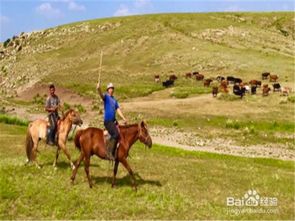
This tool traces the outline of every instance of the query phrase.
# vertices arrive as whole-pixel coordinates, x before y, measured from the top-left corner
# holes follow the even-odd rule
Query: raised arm
[[[123,114],[120,108],[117,108],[117,112],[122,119],[123,119],[125,124],[127,124],[127,120]]]
[[[104,100],[104,96],[101,90],[100,83],[101,82],[98,82],[96,88],[98,92],[98,93],[102,100]]]

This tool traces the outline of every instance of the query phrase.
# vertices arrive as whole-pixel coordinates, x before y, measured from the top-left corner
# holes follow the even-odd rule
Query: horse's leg
[[[120,160],[116,160],[115,163],[113,173],[112,187],[115,187],[116,183],[116,177],[118,169],[119,161]]]
[[[72,173],[71,179],[72,181],[73,184],[79,167],[81,162],[82,161],[84,157],[84,153],[82,151],[76,163],[75,168]]]
[[[56,155],[53,165],[54,168],[56,168],[57,161],[59,156],[60,148],[61,147],[57,146]]]
[[[37,152],[38,144],[39,140],[38,139],[40,138],[36,137],[31,138],[33,139],[33,143],[32,156],[32,160],[36,166],[36,167],[40,169],[41,168],[39,164],[38,163],[36,157],[37,159]]]
[[[91,187],[92,189],[92,183],[89,172],[90,162],[90,155],[85,155],[84,162],[85,166],[84,164],[85,168],[85,173],[86,173],[90,189]]]
[[[71,160],[71,157],[69,152],[67,148],[66,147],[65,143],[61,142],[59,142],[59,146],[63,151],[67,157],[70,162],[71,167],[73,171],[75,168],[75,166]]]
[[[136,183],[133,171],[132,170],[128,163],[126,158],[122,158],[121,160],[120,158],[120,161],[127,170],[129,173],[131,177],[131,179],[132,185],[135,191],[137,190]]]

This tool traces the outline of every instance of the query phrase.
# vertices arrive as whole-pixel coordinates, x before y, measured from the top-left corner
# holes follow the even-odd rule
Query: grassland
[[[49,29],[39,33],[33,33],[29,38],[29,44],[14,56],[0,60],[0,76],[3,83],[0,92],[0,105],[4,111],[32,120],[43,116],[44,95],[47,91],[36,84],[56,83],[60,98],[68,105],[79,108],[84,121],[97,127],[102,118],[102,107],[95,90],[98,74],[100,50],[104,51],[102,71],[102,83],[113,82],[116,87],[116,95],[125,114],[131,122],[146,119],[151,126],[169,128],[194,134],[194,138],[234,140],[237,145],[247,146],[251,145],[272,146],[294,152],[294,92],[287,98],[274,93],[262,98],[260,88],[255,96],[247,95],[244,99],[212,98],[209,88],[204,88],[201,82],[183,78],[186,72],[199,71],[207,77],[234,75],[244,80],[259,79],[261,72],[268,71],[279,75],[279,82],[284,86],[294,87],[294,14],[290,12],[270,13],[216,13],[151,15],[104,19],[80,22]],[[132,148],[130,162],[136,173],[139,186],[138,192],[132,192],[127,172],[120,166],[118,177],[118,189],[110,188],[111,165],[93,157],[91,171],[95,186],[91,191],[88,187],[83,168],[79,170],[75,186],[70,184],[70,167],[62,153],[57,172],[52,167],[55,149],[41,145],[39,159],[43,167],[40,171],[33,166],[25,166],[24,140],[28,121],[0,114],[0,219],[7,219],[235,219],[294,219],[294,162],[260,158],[248,158],[202,152],[187,151],[155,144],[151,150],[146,150],[138,143]],[[274,214],[261,213],[229,214],[225,198],[229,196],[242,197],[248,189],[256,189],[261,196],[277,197],[279,202]],[[179,77],[173,88],[166,89],[153,81],[153,76],[159,73],[163,81],[172,73]],[[70,151],[76,160],[78,153],[69,142]]]
[[[38,169],[33,166],[24,166],[25,158],[24,147],[23,147],[26,128],[22,126],[10,125],[0,123],[1,132],[0,179],[0,195],[1,199],[0,208],[1,219],[140,219],[274,219],[294,219],[294,162],[268,159],[247,158],[188,151],[156,145],[149,150],[144,149],[143,145],[138,143],[132,148],[130,162],[136,173],[139,190],[135,193],[130,186],[130,181],[126,171],[120,165],[118,176],[118,188],[111,189],[111,165],[94,157],[92,159],[91,174],[95,185],[93,189],[89,189],[83,168],[79,170],[76,183],[72,186],[69,179],[71,172],[65,156],[61,155],[56,172],[52,167],[54,148],[41,146],[39,159],[44,168]],[[244,214],[236,215],[227,213],[226,197],[233,196],[237,198],[242,197],[247,190],[251,188],[257,190],[261,196],[278,197],[278,206],[274,208],[275,214]],[[74,149],[73,144],[69,143],[70,152],[76,159],[79,153]]]

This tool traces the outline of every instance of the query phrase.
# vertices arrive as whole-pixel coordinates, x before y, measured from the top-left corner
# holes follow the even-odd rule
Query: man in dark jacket
[[[107,92],[103,94],[100,87],[100,81],[97,85],[97,89],[100,96],[104,103],[104,125],[107,130],[111,136],[110,140],[108,141],[107,146],[108,156],[107,154],[108,159],[113,160],[114,160],[114,156],[119,138],[119,132],[117,128],[116,111],[124,121],[126,123],[128,122],[127,121],[122,112],[117,101],[113,95],[114,93],[114,87],[112,83],[107,84]]]

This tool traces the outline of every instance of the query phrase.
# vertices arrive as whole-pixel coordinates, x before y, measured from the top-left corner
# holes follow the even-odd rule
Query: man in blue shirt
[[[119,137],[119,132],[117,128],[116,111],[124,121],[126,123],[128,122],[127,121],[122,112],[117,101],[113,96],[114,92],[114,87],[112,83],[107,84],[107,92],[103,94],[100,87],[100,81],[97,85],[97,91],[104,103],[104,125],[107,130],[111,136],[111,137],[108,143],[107,142],[107,146],[108,156],[107,154],[108,159],[113,160],[114,160],[114,156],[117,144]]]

